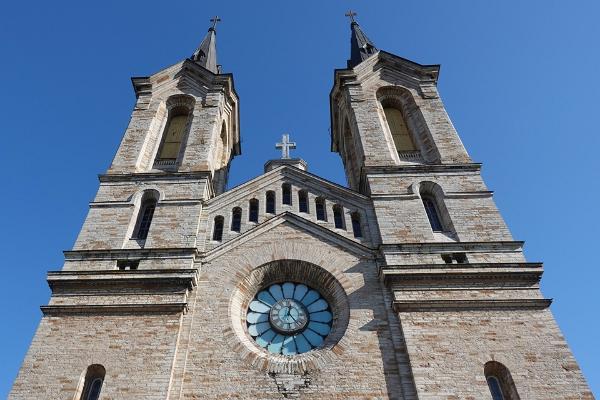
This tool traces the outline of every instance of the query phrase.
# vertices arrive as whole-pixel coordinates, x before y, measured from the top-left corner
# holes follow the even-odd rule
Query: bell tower
[[[350,11],[351,49],[347,68],[335,70],[334,85],[330,95],[332,150],[339,153],[343,162],[349,187],[372,199],[379,237],[379,276],[391,296],[392,307],[401,324],[414,385],[405,387],[405,398],[460,398],[490,398],[508,400],[536,398],[593,398],[577,365],[549,309],[552,300],[543,297],[538,287],[543,270],[540,262],[527,262],[523,253],[523,242],[514,240],[480,174],[481,165],[471,160],[449,118],[437,89],[440,65],[422,65],[379,49],[365,34]],[[439,380],[443,375],[447,388]]]
[[[192,56],[148,77],[136,77],[132,80],[137,99],[130,121],[114,158],[107,172],[100,176],[100,187],[75,246],[75,250],[126,249],[161,247],[193,247],[198,233],[201,208],[200,202],[225,191],[231,158],[240,154],[238,100],[231,74],[221,73],[217,64],[216,43],[216,23],[221,20],[215,16],[205,37]],[[150,204],[151,211],[146,211],[146,204]],[[107,221],[111,224],[110,229],[105,228]]]
[[[176,378],[177,347],[186,337],[180,330],[182,317],[189,309],[189,295],[197,285],[199,269],[198,248],[202,247],[206,226],[202,217],[204,202],[225,191],[231,158],[240,154],[239,105],[232,74],[222,72],[217,62],[216,41],[216,17],[206,35],[193,55],[150,76],[132,78],[136,101],[129,124],[108,170],[99,177],[99,188],[73,248],[66,252],[62,270],[47,273],[52,294],[49,304],[41,307],[44,316],[9,397],[13,399],[47,398],[98,399],[99,392],[120,393],[116,398],[173,399],[171,380]]]
[[[216,37],[216,24],[221,20],[215,16],[205,37],[191,57],[171,66],[148,77],[134,77],[132,80],[137,99],[129,124],[118,150],[106,175],[136,174],[141,176],[147,174],[167,175],[206,172],[208,186],[206,196],[209,198],[224,191],[227,181],[227,174],[231,159],[240,152],[238,98],[234,88],[232,74],[221,73],[221,66],[217,64]]]

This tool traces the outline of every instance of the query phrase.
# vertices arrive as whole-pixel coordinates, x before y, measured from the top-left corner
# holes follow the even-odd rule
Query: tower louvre
[[[481,166],[470,158],[449,118],[437,90],[440,65],[422,65],[376,48],[350,12],[351,46],[347,68],[336,70],[330,97],[332,151],[340,153],[349,187],[338,185],[309,172],[303,159],[289,158],[295,143],[282,136],[282,159],[267,161],[264,174],[227,191],[228,170],[233,157],[240,155],[239,102],[231,74],[222,73],[216,62],[216,18],[193,55],[148,77],[132,78],[137,99],[129,124],[109,169],[100,176],[100,186],[73,249],[65,252],[63,269],[47,273],[52,295],[9,398],[13,400],[40,399],[96,400],[101,399],[342,399],[594,399],[550,311],[550,302],[539,290],[543,264],[525,260],[522,242],[513,238],[481,176]]]

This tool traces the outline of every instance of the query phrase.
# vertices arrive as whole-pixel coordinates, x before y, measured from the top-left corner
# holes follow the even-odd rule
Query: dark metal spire
[[[378,51],[374,44],[364,33],[354,18],[357,14],[351,10],[344,14],[351,19],[351,30],[352,34],[351,39],[351,56],[347,63],[349,69],[354,67]]]
[[[219,73],[217,63],[216,40],[216,24],[222,20],[216,15],[215,17],[211,19],[212,25],[209,29],[208,32],[192,56],[191,59],[213,73],[217,74]]]

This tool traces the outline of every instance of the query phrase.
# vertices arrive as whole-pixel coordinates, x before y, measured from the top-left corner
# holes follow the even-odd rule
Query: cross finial
[[[289,151],[296,148],[296,143],[294,142],[290,142],[289,139],[289,134],[283,134],[282,137],[282,142],[280,143],[276,143],[276,149],[281,149],[282,153],[281,159],[289,159],[290,157]]]
[[[217,16],[214,17],[209,20],[212,22],[211,30],[215,30],[216,26],[218,22],[221,22],[221,19]]]
[[[352,24],[356,22],[354,17],[358,14],[357,13],[351,10],[350,10],[344,15],[350,18]]]

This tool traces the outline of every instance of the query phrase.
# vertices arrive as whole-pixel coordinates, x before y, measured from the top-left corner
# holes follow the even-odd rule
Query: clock
[[[324,340],[331,331],[333,316],[329,304],[317,290],[313,289],[302,283],[286,282],[271,285],[258,292],[254,299],[250,302],[246,318],[248,332],[259,346],[271,353],[291,356],[307,352],[322,345]]]

